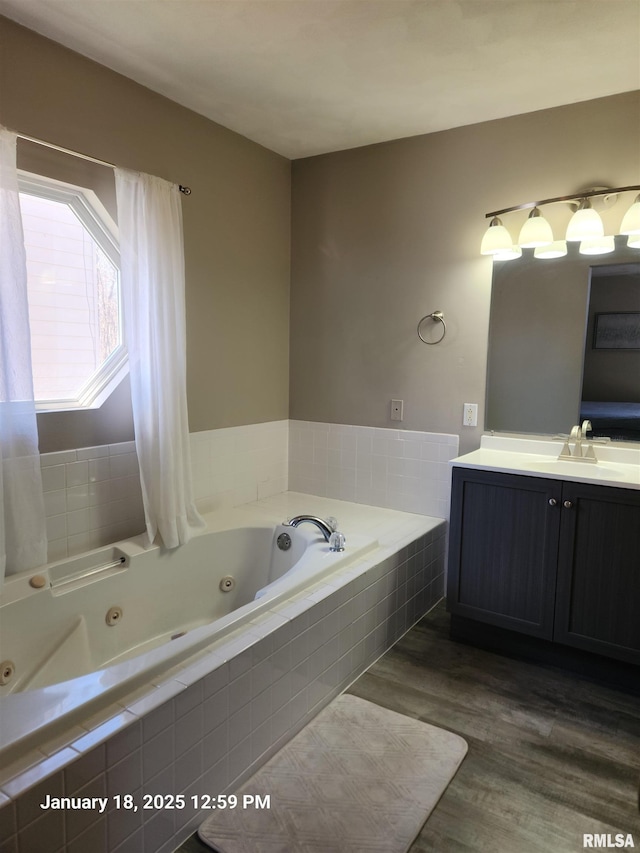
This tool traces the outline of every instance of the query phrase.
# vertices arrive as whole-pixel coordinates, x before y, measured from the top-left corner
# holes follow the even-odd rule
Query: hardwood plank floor
[[[350,687],[349,692],[388,708],[460,734],[469,743],[469,752],[411,849],[412,853],[576,853],[583,850],[584,833],[632,834],[635,848],[640,849],[640,813],[638,809],[638,786],[640,774],[640,698],[593,683],[559,669],[514,660],[450,641],[448,634],[449,617],[441,603]],[[180,853],[206,853],[208,849],[194,836],[179,848]]]

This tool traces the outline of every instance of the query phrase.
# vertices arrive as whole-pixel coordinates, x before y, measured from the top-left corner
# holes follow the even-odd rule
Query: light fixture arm
[[[615,195],[619,193],[633,191],[640,191],[640,185],[631,185],[629,186],[585,191],[575,194],[526,203],[491,212],[485,214],[485,218],[491,218],[515,211],[530,209],[553,203],[566,202],[579,202],[585,199],[598,196]]]

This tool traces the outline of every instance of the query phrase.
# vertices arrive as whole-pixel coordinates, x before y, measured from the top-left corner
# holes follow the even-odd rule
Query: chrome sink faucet
[[[327,518],[326,520],[316,516],[303,514],[294,517],[284,522],[285,525],[296,528],[303,523],[310,523],[317,527],[330,547],[330,551],[345,551],[345,536],[337,530],[337,522],[335,518],[331,517]]]
[[[597,461],[592,444],[587,442],[587,432],[592,431],[592,426],[590,420],[584,420],[581,425],[576,425],[572,427],[568,438],[564,443],[558,459],[596,463]],[[573,443],[573,452],[571,447]]]

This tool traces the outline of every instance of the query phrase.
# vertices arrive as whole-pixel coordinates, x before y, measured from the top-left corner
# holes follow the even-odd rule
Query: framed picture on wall
[[[640,312],[608,312],[604,313],[595,313],[593,344],[593,349],[614,349],[619,350],[640,349]]]

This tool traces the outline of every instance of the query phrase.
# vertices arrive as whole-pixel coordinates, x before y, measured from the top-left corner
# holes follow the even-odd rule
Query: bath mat
[[[199,838],[218,853],[406,853],[467,753],[467,743],[459,736],[386,709],[351,695],[342,695],[333,701],[238,790],[238,807],[213,813],[199,829]],[[270,796],[270,808],[243,807],[243,796],[252,796],[264,803],[265,794]]]

